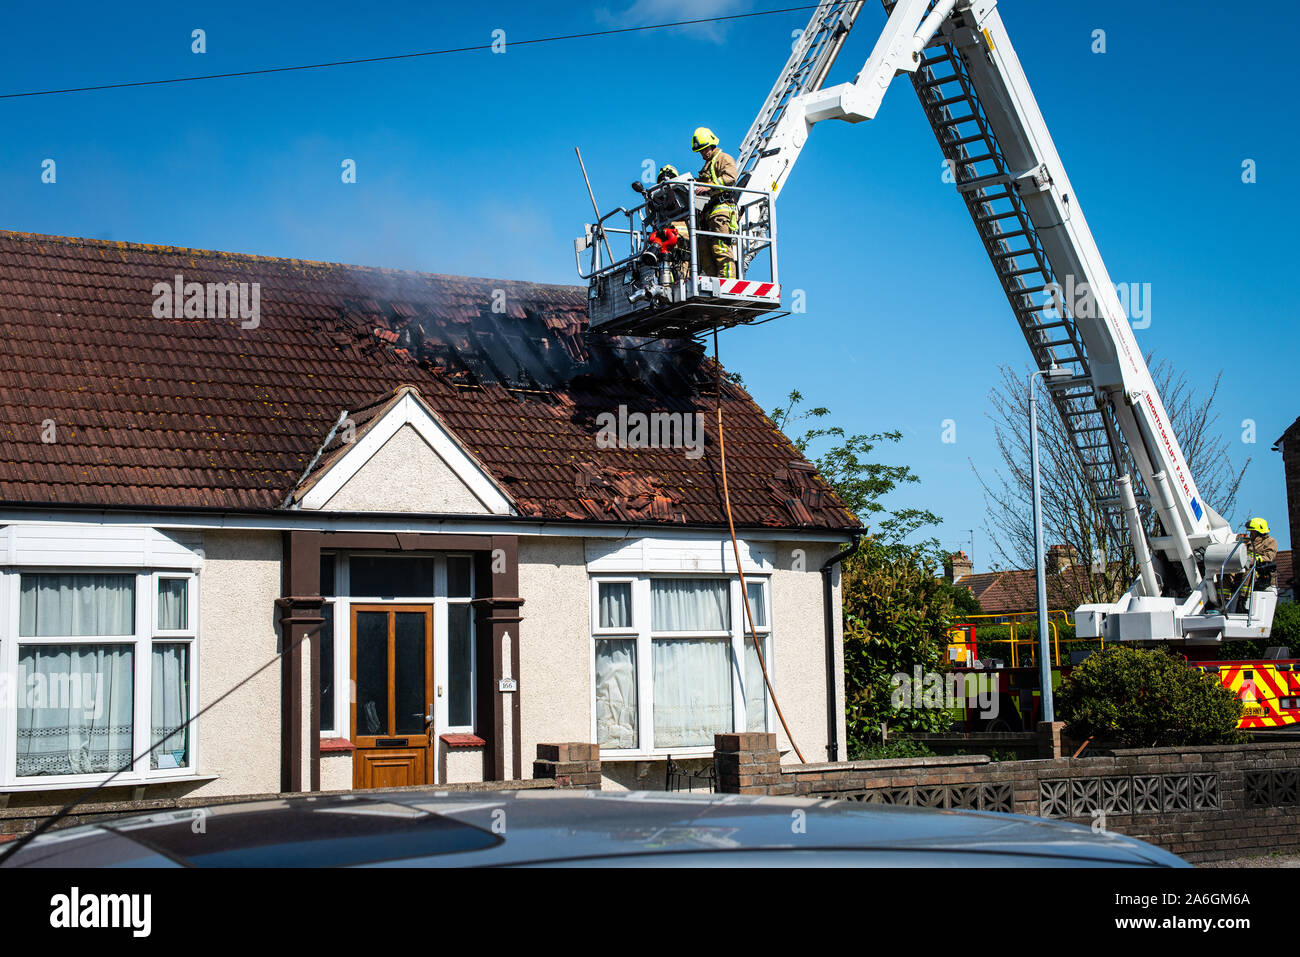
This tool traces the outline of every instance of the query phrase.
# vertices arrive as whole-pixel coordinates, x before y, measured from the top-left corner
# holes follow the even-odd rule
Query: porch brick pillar
[[[286,792],[316,791],[320,789],[319,772],[319,706],[320,629],[325,622],[321,611],[324,603],[319,591],[320,533],[294,531],[283,533],[282,594],[275,602],[279,612],[281,664],[281,791]]]
[[[1038,753],[1040,758],[1059,758],[1063,757],[1062,733],[1065,726],[1065,722],[1039,722],[1035,730],[1038,737]]]
[[[793,785],[785,783],[781,770],[780,758],[775,733],[731,733],[715,735],[714,761],[718,793],[774,795],[793,794]]]
[[[479,552],[478,559],[479,596],[472,603],[476,610],[479,678],[479,735],[488,740],[486,772],[489,780],[509,780],[522,778],[522,720],[521,697],[526,691],[526,676],[521,675],[521,627],[523,598],[519,597],[518,544],[515,536],[491,536],[490,551]]]
[[[556,744],[537,744],[537,757],[533,765],[533,779],[553,779],[558,787],[600,790],[602,785],[601,764],[598,745],[585,743],[560,743]]]

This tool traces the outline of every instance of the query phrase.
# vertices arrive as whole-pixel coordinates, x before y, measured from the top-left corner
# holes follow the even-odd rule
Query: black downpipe
[[[837,686],[835,668],[835,651],[831,572],[835,565],[855,553],[860,545],[860,535],[854,533],[850,546],[834,555],[823,564],[820,570],[823,580],[827,686],[828,760],[832,762],[838,761],[838,721],[840,714],[837,699]]]

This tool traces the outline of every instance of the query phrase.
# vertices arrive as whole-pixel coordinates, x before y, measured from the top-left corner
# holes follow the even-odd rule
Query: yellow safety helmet
[[[1269,526],[1265,519],[1258,517],[1254,517],[1248,521],[1247,526],[1250,529],[1262,535],[1269,535]]]
[[[694,132],[692,138],[692,150],[695,152],[701,152],[706,148],[712,146],[716,147],[719,143],[719,139],[709,128],[703,127],[699,127]]]
[[[666,180],[676,178],[679,174],[677,168],[671,164],[665,164],[659,171],[657,177],[657,182],[661,183]]]

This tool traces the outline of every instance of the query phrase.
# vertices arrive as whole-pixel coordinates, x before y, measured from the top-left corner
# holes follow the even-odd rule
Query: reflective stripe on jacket
[[[738,177],[738,167],[733,157],[716,148],[711,157],[704,165],[697,177],[699,181],[711,186],[730,186],[735,184]],[[716,190],[709,193],[708,206],[712,207],[720,204],[733,205],[736,196],[728,191]]]
[[[1272,562],[1276,560],[1278,548],[1276,540],[1271,536],[1265,536],[1252,532],[1247,543],[1248,550],[1259,562]]]

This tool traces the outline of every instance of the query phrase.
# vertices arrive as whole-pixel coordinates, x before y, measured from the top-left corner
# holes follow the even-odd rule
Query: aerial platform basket
[[[618,207],[585,227],[585,235],[574,241],[579,275],[588,282],[589,332],[660,338],[689,338],[715,329],[764,321],[781,316],[781,289],[777,272],[776,231],[771,192],[749,188],[704,186],[686,175],[640,190],[646,201],[632,208]],[[737,233],[717,233],[698,226],[711,191],[724,190],[736,208]],[[738,276],[729,279],[700,273],[701,247],[718,239],[729,243],[735,251]],[[673,236],[672,223],[688,223],[687,235],[667,249],[653,237]]]

